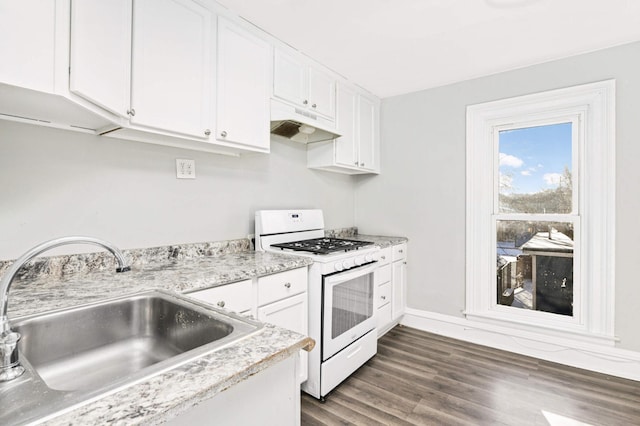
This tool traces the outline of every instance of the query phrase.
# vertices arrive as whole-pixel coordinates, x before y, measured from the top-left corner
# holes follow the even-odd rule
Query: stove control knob
[[[365,262],[365,258],[361,256],[357,257],[354,259],[355,265],[361,265]]]
[[[343,264],[339,262],[335,264],[334,267],[336,271],[341,271],[345,268],[343,268]]]
[[[374,256],[371,254],[367,254],[365,257],[366,262],[372,262],[374,260]]]
[[[352,267],[353,267],[353,263],[351,261],[347,260],[346,259],[343,263],[343,264],[344,269],[348,269]]]

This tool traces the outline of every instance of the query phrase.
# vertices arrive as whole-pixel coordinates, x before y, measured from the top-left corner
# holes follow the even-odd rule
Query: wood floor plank
[[[456,340],[398,325],[378,341],[378,354],[358,370],[329,395],[326,402],[322,403],[307,395],[302,398],[302,424],[312,426],[319,425],[362,424],[405,425],[550,425],[544,415],[554,415],[593,426],[640,425],[640,383],[574,368]]]

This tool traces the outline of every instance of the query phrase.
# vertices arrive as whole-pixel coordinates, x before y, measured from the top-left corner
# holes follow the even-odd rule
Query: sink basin
[[[224,312],[202,303],[173,293],[158,290],[23,318],[12,322],[13,329],[22,335],[19,345],[21,359],[31,377],[19,379],[24,385],[17,383],[5,391],[0,383],[0,403],[12,402],[23,408],[12,414],[33,417],[33,412],[58,410],[181,364],[243,338],[259,328],[260,324],[242,317]],[[33,401],[31,409],[26,399],[36,399],[33,394],[45,400]],[[2,425],[4,413],[0,417]]]

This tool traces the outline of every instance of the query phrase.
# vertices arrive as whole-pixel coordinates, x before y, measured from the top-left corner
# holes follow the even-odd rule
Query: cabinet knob
[[[353,163],[357,166],[358,165],[358,161],[356,161]]]
[[[405,261],[402,263],[405,265],[407,265],[407,262]]]
[[[204,136],[209,136],[211,133],[210,129],[205,129],[204,134],[206,135]]]
[[[381,259],[384,260],[386,259],[386,256],[381,256]]]
[[[225,306],[225,301],[219,301],[218,303],[217,301],[217,306],[221,307],[221,308]]]
[[[290,287],[291,289],[291,283],[288,282],[284,284],[285,288],[289,289]]]
[[[316,108],[318,106],[315,104],[316,103],[312,104],[312,108]]]
[[[303,102],[304,105],[307,105],[308,104],[308,100],[305,99]]]
[[[360,163],[360,166],[363,167],[365,166],[365,163]]]
[[[135,109],[131,108],[132,109],[128,109],[126,113],[131,116],[135,116],[136,112],[135,113]]]
[[[227,137],[227,132],[225,131],[223,131],[220,133],[221,137]]]
[[[404,252],[403,249],[399,249],[398,251],[399,253],[403,253]]]
[[[386,296],[381,296],[382,301],[383,300],[386,300]]]

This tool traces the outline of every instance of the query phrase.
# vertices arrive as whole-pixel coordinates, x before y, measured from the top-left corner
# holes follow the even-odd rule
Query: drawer
[[[377,307],[379,308],[386,304],[388,304],[391,300],[392,291],[391,284],[392,283],[388,282],[379,287],[378,292],[378,300]]]
[[[396,245],[392,247],[392,261],[397,261],[406,259],[407,248],[407,244],[403,242],[403,244]]]
[[[305,267],[258,278],[258,306],[262,306],[269,303],[297,294],[307,291],[307,268]]]
[[[252,309],[252,279],[242,281],[187,294],[189,297],[209,303],[217,307],[223,308],[240,313]]]
[[[377,327],[378,333],[385,330],[392,321],[392,313],[391,304],[389,303],[378,309],[376,313],[377,317]]]
[[[379,286],[383,284],[391,281],[392,269],[391,265],[387,264],[376,269],[374,274],[374,278],[375,284]]]
[[[387,247],[387,248],[382,249],[379,251],[378,258],[378,262],[381,266],[384,265],[391,263],[392,253],[391,247]]]

